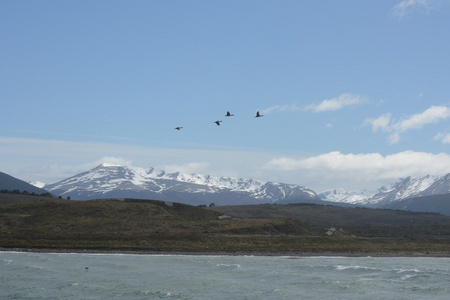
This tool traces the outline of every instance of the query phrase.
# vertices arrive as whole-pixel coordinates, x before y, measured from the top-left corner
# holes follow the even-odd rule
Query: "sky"
[[[0,171],[23,180],[53,183],[90,169],[103,162],[116,163],[129,166],[289,183],[308,187],[318,192],[336,188],[373,190],[407,176],[444,175],[450,172],[450,0],[310,1],[285,0],[171,1],[80,0],[55,1],[7,0],[0,2],[0,103],[2,110],[0,121]],[[257,110],[264,116],[255,118]],[[227,110],[234,115],[226,118]]]

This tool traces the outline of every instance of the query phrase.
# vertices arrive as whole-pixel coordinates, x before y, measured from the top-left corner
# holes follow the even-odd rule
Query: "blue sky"
[[[374,189],[405,176],[441,175],[450,173],[450,38],[450,0],[344,1],[106,1],[1,1],[0,6],[0,101],[3,108],[0,120],[0,171],[25,180],[52,183],[86,170],[102,162],[113,162],[133,166],[285,182],[307,186],[319,192],[329,188]],[[260,111],[265,117],[254,118],[256,111]],[[217,120],[223,121],[219,127],[213,123]],[[234,117],[224,117],[228,110]]]

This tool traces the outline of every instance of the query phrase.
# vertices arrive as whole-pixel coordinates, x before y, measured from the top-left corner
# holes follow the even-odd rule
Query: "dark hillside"
[[[0,172],[0,190],[4,190],[11,191],[17,190],[21,192],[27,191],[29,193],[42,194],[47,193],[47,191],[43,189],[34,186],[22,180],[16,178],[4,173]]]
[[[434,195],[415,198],[406,199],[399,201],[393,202],[383,207],[385,208],[390,209],[399,209],[408,211],[421,212],[439,212],[445,215],[450,216],[450,194],[445,194],[441,195]]]
[[[326,206],[310,204],[293,204],[289,205],[254,205],[232,206],[217,206],[210,209],[218,212],[241,218],[264,217],[292,218],[311,225],[332,226],[344,227],[349,226],[359,226],[368,225],[372,226],[383,225],[417,225],[450,224],[450,217],[435,213],[423,213],[383,209],[353,208],[346,208],[334,206]]]
[[[410,238],[431,237],[450,237],[450,217],[435,213],[423,213],[383,209],[351,208],[305,204],[299,204],[295,205],[270,205],[213,207],[212,210],[240,218],[266,217],[288,218],[295,219],[313,226],[319,226],[338,227],[343,228],[346,232],[357,236],[374,237],[406,237]]]
[[[295,220],[271,218],[241,219],[232,219],[220,213],[206,209],[183,204],[160,201],[125,199],[78,201],[53,199],[38,201],[0,204],[0,247],[53,248],[136,249],[183,251],[226,251],[227,247],[242,247],[242,243],[249,243],[244,237],[251,240],[248,235],[266,236],[284,234],[300,236],[323,235],[323,230],[319,231]],[[234,240],[227,240],[234,235],[242,236]],[[224,239],[228,241],[224,244],[217,241]],[[271,249],[265,245],[265,249]]]

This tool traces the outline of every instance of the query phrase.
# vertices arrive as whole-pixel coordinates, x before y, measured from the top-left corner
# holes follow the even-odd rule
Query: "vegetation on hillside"
[[[116,250],[187,252],[220,252],[237,253],[248,252],[257,253],[385,253],[391,252],[402,253],[448,253],[450,238],[449,234],[433,237],[424,235],[418,236],[398,235],[388,236],[359,236],[337,224],[317,224],[294,218],[281,215],[241,217],[219,211],[220,207],[202,208],[176,203],[146,200],[122,199],[75,201],[49,198],[38,200],[34,197],[21,195],[21,201],[0,201],[0,247],[9,248]],[[322,211],[321,217],[330,221],[332,214],[328,207],[317,206],[312,209]],[[264,206],[255,205],[254,215],[261,214],[260,208]],[[249,214],[250,207],[242,210]],[[439,225],[446,226],[441,219]],[[423,219],[424,226],[429,222]],[[336,226],[333,230],[330,225]]]
[[[450,237],[450,217],[436,213],[425,213],[411,212],[399,210],[356,208],[348,208],[310,204],[293,204],[288,205],[225,206],[210,208],[215,211],[243,218],[264,217],[264,218],[277,217],[283,217],[295,219],[313,226],[331,226],[343,228],[348,233],[356,236],[373,237],[423,238],[438,237]]]

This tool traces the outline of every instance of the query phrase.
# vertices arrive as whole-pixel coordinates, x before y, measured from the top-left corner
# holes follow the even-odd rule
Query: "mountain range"
[[[400,179],[396,182],[390,185],[384,186],[373,192],[367,190],[357,191],[348,191],[341,189],[328,190],[318,194],[321,200],[339,203],[345,203],[372,208],[396,209],[427,212],[437,212],[450,215],[450,174],[443,176],[433,176],[429,175],[415,178],[411,177]]]
[[[450,216],[450,174],[443,176],[427,176],[415,178],[411,177],[403,178],[392,184],[384,186],[375,191],[362,190],[358,191],[347,191],[343,189],[335,189],[318,193],[304,186],[239,178],[223,177],[217,177],[199,174],[188,174],[179,172],[169,173],[151,168],[147,169],[110,164],[102,164],[92,169],[55,183],[41,187],[54,195],[75,200],[83,200],[117,198],[151,199],[183,203],[193,205],[230,205],[263,204],[315,203],[324,205],[355,206],[372,208],[395,209],[430,212],[439,212]],[[2,177],[9,183],[13,177],[0,173],[0,189],[4,189],[2,185]]]
[[[450,194],[450,174],[441,177],[428,175],[423,177],[414,178],[410,177],[400,179],[396,182],[390,185],[384,186],[373,192],[365,190],[359,191],[347,191],[343,189],[335,189],[319,193],[319,197],[323,200],[335,202],[340,202],[358,204],[370,207],[381,207],[406,199],[429,196],[435,195]]]
[[[77,200],[101,199],[110,198],[126,198],[149,199],[177,202],[193,205],[228,205],[274,203],[306,202],[313,203],[320,200],[316,193],[308,188],[297,185],[280,183],[267,182],[249,179],[225,177],[215,177],[207,175],[179,173],[181,172],[169,173],[151,168],[147,169],[108,164],[101,164],[95,168],[53,184],[45,185],[45,189],[56,195]]]

